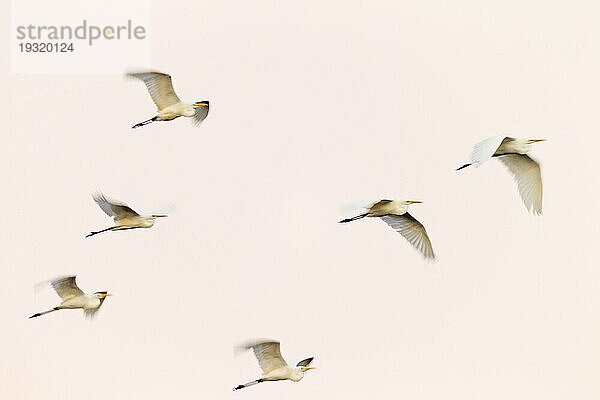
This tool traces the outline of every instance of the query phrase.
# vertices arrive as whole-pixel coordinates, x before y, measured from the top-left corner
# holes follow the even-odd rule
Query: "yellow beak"
[[[420,203],[424,203],[421,201],[408,200],[407,202],[411,204]]]
[[[546,141],[546,139],[530,139],[531,142],[539,142]]]

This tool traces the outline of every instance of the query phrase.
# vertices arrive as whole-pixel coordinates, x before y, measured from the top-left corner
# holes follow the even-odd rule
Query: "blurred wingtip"
[[[257,345],[268,342],[274,342],[279,343],[279,341],[271,339],[265,338],[253,338],[245,341],[234,346],[234,355],[237,356],[242,353],[247,351]]]
[[[49,286],[50,280],[46,280],[36,283],[34,286],[34,292],[37,296],[40,293]]]

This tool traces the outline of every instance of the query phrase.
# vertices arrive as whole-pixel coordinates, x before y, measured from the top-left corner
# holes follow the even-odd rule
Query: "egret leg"
[[[132,128],[133,129],[149,124],[157,120],[158,117],[156,116],[152,118],[141,122],[134,125]]]
[[[456,169],[456,171],[458,171],[463,169],[473,164],[469,163],[468,163]]]
[[[29,319],[41,316],[52,312],[60,310],[60,308],[58,307],[54,307],[54,308],[47,311],[42,312],[34,314],[33,315],[29,317]]]
[[[232,389],[235,390],[233,391],[237,390],[251,386],[255,385],[259,383],[264,382],[264,379],[259,379],[254,381],[239,385]]]
[[[89,237],[93,236],[97,234],[105,232],[110,230],[114,230],[116,227],[113,226],[99,231],[93,231],[86,235],[86,238]]]
[[[350,218],[344,219],[338,222],[341,223],[345,223],[360,219],[365,217],[369,214],[367,213],[366,213]]]

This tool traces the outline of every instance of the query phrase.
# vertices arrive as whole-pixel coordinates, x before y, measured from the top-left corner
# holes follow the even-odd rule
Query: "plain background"
[[[4,60],[2,77],[3,143],[0,152],[2,195],[0,271],[0,398],[5,399],[365,399],[599,399],[598,364],[600,357],[600,273],[596,246],[599,233],[597,149],[600,144],[600,34],[598,1],[527,1],[329,1],[220,1],[152,2],[152,68],[171,73],[179,96],[190,101],[210,99],[210,116],[196,129],[184,118],[131,131],[130,126],[153,115],[154,108],[142,84],[115,74],[44,75],[8,74],[8,60]],[[541,162],[544,182],[544,215],[536,218],[526,212],[510,175],[497,160],[457,173],[475,142],[496,134],[549,139],[534,146],[532,156]],[[426,264],[403,238],[377,219],[342,225],[335,222],[348,214],[346,205],[385,197],[423,200],[410,211],[427,227],[439,261]],[[234,393],[231,387],[261,376],[251,352],[234,358],[232,346],[254,336],[281,339],[283,354],[290,363],[314,355],[316,368],[299,383],[266,383]],[[94,321],[85,321],[80,311],[62,311],[29,321],[28,315],[57,305],[58,298],[51,289],[35,294],[35,283],[73,272],[83,290],[112,292]],[[97,189],[143,212],[169,212],[152,229],[112,233],[85,239],[84,234],[112,223],[90,198]]]

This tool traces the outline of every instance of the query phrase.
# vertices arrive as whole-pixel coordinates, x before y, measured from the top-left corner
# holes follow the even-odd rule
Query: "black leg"
[[[157,120],[157,118],[156,116],[152,118],[145,121],[143,121],[134,125],[132,128],[133,129],[143,126],[144,126],[153,122]]]
[[[52,312],[60,310],[60,308],[58,307],[54,307],[54,308],[47,311],[42,312],[33,314],[33,315],[29,317],[29,319],[41,316]]]
[[[264,379],[261,378],[261,379],[256,380],[248,383],[239,385],[233,388],[234,391],[251,386],[255,385],[256,384],[264,382]]]
[[[86,235],[86,238],[89,237],[93,236],[97,234],[105,232],[110,230],[114,230],[116,228],[114,227],[110,227],[99,231],[93,231]]]
[[[349,222],[366,217],[368,214],[369,213],[365,213],[351,218],[349,218],[339,221],[339,223],[345,223]]]

